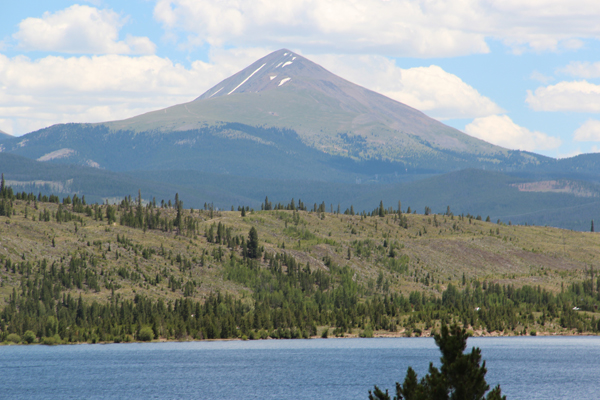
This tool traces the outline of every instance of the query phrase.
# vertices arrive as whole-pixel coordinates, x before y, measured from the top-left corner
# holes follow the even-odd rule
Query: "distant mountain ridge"
[[[189,130],[226,122],[234,122],[254,126],[286,128],[297,132],[302,142],[329,154],[345,156],[360,160],[375,158],[416,166],[434,157],[446,158],[458,168],[464,167],[464,159],[472,156],[499,163],[510,157],[516,166],[537,162],[537,156],[507,150],[472,137],[445,125],[406,105],[343,79],[296,53],[283,49],[266,56],[216,85],[191,102],[108,124],[112,129],[141,131],[156,130],[163,132]]]
[[[2,150],[36,159],[79,164],[119,170],[136,169],[196,169],[214,172],[251,171],[252,163],[236,164],[242,151],[250,141],[261,166],[257,169],[279,174],[282,170],[274,166],[282,158],[276,154],[313,154],[304,160],[306,164],[321,163],[320,158],[333,156],[325,169],[335,168],[352,160],[359,163],[350,169],[360,170],[362,162],[386,162],[381,171],[369,171],[342,177],[336,172],[330,177],[347,181],[370,179],[388,174],[441,173],[467,168],[484,168],[496,170],[528,169],[550,161],[547,157],[525,152],[507,150],[472,137],[445,125],[406,105],[340,78],[304,57],[284,49],[269,54],[238,73],[216,85],[193,101],[123,120],[97,124],[65,124],[57,125],[8,141]],[[119,143],[119,152],[127,150],[129,163],[115,162],[111,153],[112,143]],[[306,175],[302,179],[331,179],[319,173],[315,175]],[[290,140],[273,140],[275,130]],[[206,151],[207,142],[216,147],[218,151]],[[203,167],[188,165],[202,163]],[[201,161],[205,157],[210,166]]]

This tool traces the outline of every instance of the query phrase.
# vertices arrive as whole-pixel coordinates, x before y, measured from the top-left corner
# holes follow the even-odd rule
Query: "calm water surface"
[[[412,366],[421,377],[426,371],[431,360],[438,366],[440,354],[432,338],[399,338],[395,339],[332,339],[130,344],[57,346],[0,346],[0,399],[305,399],[366,399],[373,384],[393,390],[395,381],[403,381],[408,366]],[[518,337],[514,338],[469,338],[468,349],[474,346],[480,347],[488,368],[487,381],[492,387],[499,383],[509,399],[600,399],[600,337]]]

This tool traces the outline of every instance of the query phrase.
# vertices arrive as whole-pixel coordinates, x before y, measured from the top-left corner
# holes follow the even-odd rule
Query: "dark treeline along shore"
[[[2,181],[0,199],[0,342],[53,344],[171,340],[299,338],[338,336],[428,336],[449,324],[458,324],[475,335],[597,334],[599,330],[600,282],[593,267],[600,254],[600,239],[594,234],[539,227],[508,225],[472,215],[435,214],[426,208],[422,215],[407,209],[379,206],[368,212],[356,213],[353,207],[343,211],[325,203],[309,206],[299,201],[273,204],[266,198],[260,211],[241,206],[224,212],[206,204],[202,210],[185,209],[179,195],[169,201],[128,197],[99,204],[87,204],[84,196],[74,195],[63,198],[30,193],[16,193]]]

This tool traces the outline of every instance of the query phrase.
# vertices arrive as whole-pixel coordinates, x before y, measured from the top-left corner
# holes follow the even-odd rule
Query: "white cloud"
[[[600,77],[600,62],[591,63],[589,62],[571,62],[566,66],[557,70],[557,72],[585,79],[596,78]]]
[[[26,50],[36,50],[84,54],[154,54],[156,47],[147,37],[136,37],[128,35],[123,41],[119,41],[119,32],[126,20],[112,10],[99,10],[93,7],[82,5],[75,5],[54,13],[45,12],[42,18],[25,18],[19,25],[19,31],[12,36],[17,40],[19,48]]]
[[[441,57],[490,52],[485,39],[500,40],[517,52],[569,50],[581,47],[584,39],[600,39],[600,4],[595,0],[463,0],[454,1],[410,0],[383,1],[379,0],[276,0],[224,0],[217,2],[210,0],[157,0],[154,12],[155,19],[162,23],[167,30],[189,32],[192,36],[186,35],[189,45],[208,43],[214,45],[254,46],[258,43],[274,47],[299,47],[306,51],[313,52],[334,48],[339,52],[381,54],[393,56]]]
[[[554,79],[554,78],[550,76],[547,76],[543,74],[538,71],[533,71],[530,76],[530,79],[535,80],[544,84],[547,84],[555,80]]]
[[[376,0],[353,1],[337,0],[325,1],[311,0],[249,1],[227,0],[216,2],[209,0],[158,0],[154,13],[155,18],[169,30],[180,30],[194,34],[188,40],[197,45],[204,43],[219,46],[226,44],[245,46],[267,45],[271,47],[301,47],[307,50],[319,50],[335,48],[340,51],[381,53],[392,55],[435,56],[449,56],[490,52],[482,34],[464,31],[459,21],[452,21],[455,10],[462,8],[442,2],[413,2],[409,1],[387,2]]]
[[[486,117],[477,118],[465,127],[465,132],[470,135],[491,143],[511,149],[526,150],[526,151],[545,150],[558,148],[561,144],[561,140],[538,131],[531,131],[514,123],[511,118],[505,115],[495,115]]]
[[[584,81],[566,81],[560,82],[555,85],[537,88],[534,93],[528,89],[526,100],[532,110],[539,111],[561,111],[584,112],[600,112],[600,86]]]
[[[574,132],[573,139],[576,141],[589,141],[600,142],[600,121],[591,119],[588,120]]]
[[[13,132],[13,121],[9,119],[4,119],[0,118],[0,131],[1,131],[5,133],[10,134]]]
[[[164,58],[153,55],[137,57],[118,55],[63,57],[48,56],[35,61],[23,56],[10,58],[0,55],[0,128],[18,136],[56,123],[73,122],[99,122],[125,118],[180,103],[190,101],[218,82],[246,66],[265,53],[265,49],[249,49],[251,50],[212,51],[209,62],[196,61],[188,68]]]
[[[318,55],[307,57],[317,62],[326,68],[352,82],[368,88],[422,111],[435,118],[442,119],[482,117],[503,112],[503,110],[491,100],[463,81],[457,76],[447,72],[438,66],[421,67],[405,69],[399,68],[394,61],[382,56],[371,56],[367,55],[359,56]]]

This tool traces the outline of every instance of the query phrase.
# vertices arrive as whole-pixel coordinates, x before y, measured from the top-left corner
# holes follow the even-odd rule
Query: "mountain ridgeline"
[[[527,152],[507,150],[472,137],[445,125],[406,105],[340,78],[297,53],[282,49],[268,55],[211,88],[193,101],[120,121],[92,124],[59,124],[17,138],[1,137],[0,165],[14,186],[48,191],[48,184],[58,193],[81,193],[82,184],[91,198],[113,199],[138,190],[161,194],[176,191],[184,193],[191,206],[211,202],[222,208],[241,203],[257,206],[267,194],[280,201],[299,196],[311,201],[365,208],[382,199],[387,202],[408,201],[420,209],[426,206],[452,207],[459,212],[483,211],[495,217],[521,222],[548,224],[583,230],[594,217],[600,220],[597,183],[600,179],[600,156],[593,154],[558,160]],[[12,167],[13,155],[31,158],[27,174]],[[444,192],[445,181],[464,180]],[[87,167],[67,169],[66,164]]]

